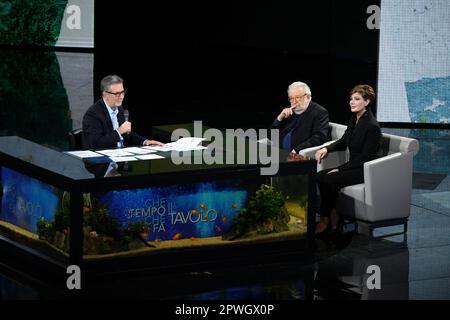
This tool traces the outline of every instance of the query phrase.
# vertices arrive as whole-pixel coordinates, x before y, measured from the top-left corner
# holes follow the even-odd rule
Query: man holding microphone
[[[122,103],[126,94],[123,84],[123,79],[116,75],[108,75],[102,79],[100,85],[102,94],[102,98],[100,99],[86,111],[82,121],[83,139],[83,149],[111,148],[138,145],[163,145],[161,142],[144,138],[132,131],[131,124],[128,120],[129,115],[128,110],[123,110]]]
[[[274,121],[271,128],[280,129],[280,147],[297,153],[301,150],[307,148],[320,145],[327,141],[328,137],[329,119],[328,111],[324,108],[312,100],[311,91],[308,85],[302,82],[294,82],[287,89],[290,106],[283,109]]]

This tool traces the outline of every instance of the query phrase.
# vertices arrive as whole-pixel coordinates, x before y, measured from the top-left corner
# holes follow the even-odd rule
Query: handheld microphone
[[[129,111],[126,109],[124,109],[124,118],[125,122],[128,122],[129,120]],[[128,133],[124,134],[126,135],[130,134]]]

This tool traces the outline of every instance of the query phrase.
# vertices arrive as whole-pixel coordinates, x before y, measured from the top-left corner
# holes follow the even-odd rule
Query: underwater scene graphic
[[[226,232],[237,218],[239,211],[245,207],[248,196],[248,192],[241,180],[228,180],[220,182],[205,182],[172,186],[108,192],[99,195],[99,203],[107,208],[109,214],[124,228],[130,223],[141,221],[147,222],[149,226],[148,233],[144,235],[147,241],[171,240],[177,240],[185,238],[202,238],[219,236]]]
[[[47,220],[52,220],[56,211],[60,208],[60,201],[62,193],[59,189],[1,166],[0,170],[1,184],[3,191],[1,207],[0,219],[13,224],[34,233],[37,233],[37,223],[42,216]]]

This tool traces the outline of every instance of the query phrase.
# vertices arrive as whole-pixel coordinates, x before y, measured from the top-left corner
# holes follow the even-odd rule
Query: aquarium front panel
[[[37,223],[42,217],[46,220],[53,220],[56,211],[60,208],[62,191],[52,186],[4,167],[0,167],[1,184],[3,192],[1,207],[0,220],[8,222],[31,232],[37,233]]]
[[[219,236],[226,232],[237,218],[239,211],[245,207],[248,195],[247,189],[242,181],[234,179],[225,181],[205,182],[139,189],[107,192],[99,195],[98,200],[99,205],[106,207],[109,214],[124,228],[131,223],[145,221],[148,225],[148,232],[144,233],[146,241],[175,240],[187,238],[202,238]]]

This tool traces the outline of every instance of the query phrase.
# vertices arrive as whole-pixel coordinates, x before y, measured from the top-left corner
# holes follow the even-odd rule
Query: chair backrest
[[[335,140],[341,138],[345,132],[345,131],[347,128],[348,127],[344,125],[331,122],[329,124],[331,139],[331,140]]]
[[[418,153],[419,149],[419,142],[415,139],[405,137],[391,134],[383,133],[382,136],[381,145],[380,156],[384,156],[399,152],[404,153],[412,152],[414,156]],[[340,138],[344,133],[347,127],[347,126],[330,122],[331,140],[335,140]]]
[[[419,144],[418,140],[391,134],[384,133],[382,134],[381,149],[381,155],[384,156],[399,152],[402,153],[413,153],[413,156],[417,154],[419,150]]]
[[[69,146],[69,150],[72,151],[77,150],[81,150],[82,148],[82,129],[80,128],[81,129],[76,129],[69,132],[68,131]]]

